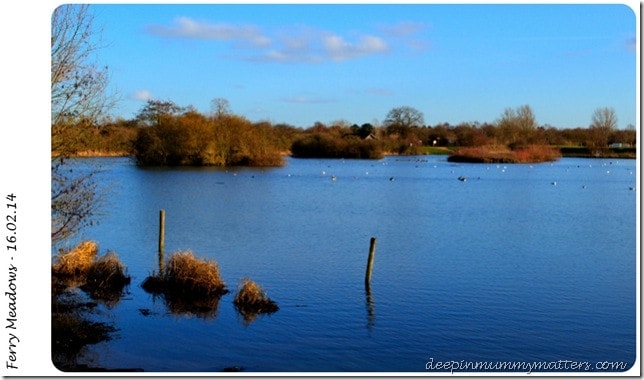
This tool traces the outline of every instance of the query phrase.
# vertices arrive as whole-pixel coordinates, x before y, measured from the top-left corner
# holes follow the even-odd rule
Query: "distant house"
[[[371,133],[365,137],[364,140],[377,140],[377,137],[372,133]]]
[[[611,148],[627,148],[631,147],[631,144],[625,143],[613,143],[608,146]]]

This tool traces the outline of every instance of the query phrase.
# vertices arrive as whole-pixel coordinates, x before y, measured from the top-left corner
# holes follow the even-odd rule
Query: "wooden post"
[[[159,240],[158,245],[159,267],[159,273],[162,274],[164,267],[164,246],[165,224],[165,212],[162,208],[160,211],[159,228]]]
[[[370,286],[370,282],[372,274],[373,264],[375,252],[376,244],[376,238],[372,237],[370,241],[370,246],[367,267],[365,277],[365,285],[369,290]]]

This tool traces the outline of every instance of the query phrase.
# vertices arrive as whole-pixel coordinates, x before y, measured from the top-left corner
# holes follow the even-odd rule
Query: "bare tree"
[[[94,18],[87,5],[64,5],[55,9],[52,16],[51,43],[51,82],[52,190],[52,229],[51,234],[52,242],[57,242],[73,236],[81,227],[93,223],[91,217],[96,213],[99,203],[99,190],[94,178],[99,169],[92,169],[82,173],[71,170],[67,165],[67,157],[75,151],[74,139],[67,138],[73,134],[68,131],[81,123],[96,123],[110,105],[111,99],[105,93],[108,81],[107,68],[99,66],[91,61],[95,52],[99,49],[98,34],[94,26]]]
[[[424,118],[423,113],[412,107],[406,106],[402,106],[391,109],[386,116],[384,123],[388,134],[398,134],[403,137],[406,137],[412,127],[422,127],[424,124]]]
[[[529,143],[532,139],[537,126],[536,118],[530,106],[528,105],[524,105],[514,109],[510,108],[506,108],[497,123],[501,140],[505,143],[511,146]]]
[[[80,120],[95,121],[112,105],[114,98],[106,95],[106,89],[108,82],[108,76],[107,67],[102,67],[91,61],[95,52],[101,48],[94,25],[94,16],[89,10],[89,5],[63,5],[55,9],[52,16],[51,51],[51,108],[52,132],[52,150],[58,154],[65,155],[68,148],[68,140],[60,138],[64,130],[71,127]]]
[[[224,98],[213,98],[211,101],[211,112],[213,117],[217,119],[222,117],[226,115],[230,115],[232,114],[229,101]]]
[[[599,107],[593,112],[589,135],[590,139],[587,143],[595,155],[601,155],[603,151],[607,149],[610,136],[613,131],[617,129],[618,122],[616,114],[613,108],[609,107]]]
[[[149,126],[154,125],[159,125],[164,117],[176,116],[188,110],[186,107],[181,107],[170,101],[166,101],[149,99],[146,104],[137,115],[136,119]]]
[[[616,129],[618,124],[618,120],[614,109],[610,107],[600,107],[595,110],[592,116],[591,128],[596,128],[606,132],[611,132]]]

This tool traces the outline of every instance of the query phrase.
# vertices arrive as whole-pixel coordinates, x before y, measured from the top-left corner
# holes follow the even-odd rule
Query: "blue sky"
[[[102,27],[105,48],[98,52],[98,61],[109,66],[112,90],[121,98],[112,114],[131,119],[149,99],[170,100],[182,106],[191,105],[206,114],[214,97],[228,99],[232,111],[254,121],[265,120],[307,128],[317,121],[329,123],[339,120],[360,124],[382,122],[390,108],[409,105],[424,113],[426,123],[494,122],[506,108],[530,104],[539,123],[565,128],[588,125],[596,107],[614,107],[621,129],[636,122],[636,17],[630,7],[621,4],[603,5],[591,4],[448,5],[428,4],[389,5],[297,4],[273,5],[94,5],[97,25]]]

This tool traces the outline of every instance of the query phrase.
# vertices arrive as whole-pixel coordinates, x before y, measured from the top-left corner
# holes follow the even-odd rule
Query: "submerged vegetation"
[[[266,295],[265,291],[256,283],[249,278],[245,278],[240,282],[237,293],[234,300],[234,304],[236,308],[243,317],[246,323],[252,322],[259,314],[268,314],[276,312],[279,310],[278,305]]]
[[[146,291],[162,298],[171,313],[176,314],[193,314],[206,319],[210,319],[216,317],[221,296],[228,293],[225,283],[220,275],[219,267],[216,261],[203,259],[195,257],[192,251],[185,251],[172,254],[161,271],[146,278],[142,284],[142,288]]]
[[[74,248],[66,252],[61,253],[55,256],[52,266],[52,281],[54,292],[61,292],[68,288],[78,287],[87,292],[92,299],[99,300],[110,304],[118,302],[126,286],[130,283],[131,279],[126,273],[126,268],[120,261],[116,253],[110,251],[103,256],[98,257],[98,245],[92,241],[83,241]]]
[[[161,271],[146,278],[141,286],[147,292],[162,298],[171,313],[194,315],[206,319],[216,318],[221,297],[229,292],[224,281],[220,275],[219,267],[216,261],[198,258],[194,256],[192,250],[173,253]],[[250,279],[246,278],[241,282],[233,303],[246,322],[252,322],[260,313],[274,313],[279,309],[276,303],[268,298],[262,288]]]
[[[201,298],[205,297],[222,295],[228,292],[225,283],[220,275],[219,267],[216,261],[196,258],[192,251],[185,251],[172,254],[161,272],[148,277],[143,284],[144,289],[153,293],[171,293],[187,297]]]
[[[85,291],[94,299],[101,299],[107,302],[116,303],[119,301],[125,286],[130,284],[131,279],[126,274],[126,269],[119,259],[116,253],[109,251],[104,255],[94,261],[87,271],[85,282],[80,288]]]
[[[219,267],[216,261],[203,259],[195,257],[192,251],[185,251],[172,254],[167,263],[160,272],[146,278],[142,285],[143,289],[155,295],[162,296],[169,310],[175,314],[193,314],[206,318],[212,318],[216,316],[220,299],[225,294],[229,293],[223,280],[220,275]],[[268,298],[262,288],[250,279],[246,278],[241,282],[234,300],[234,305],[246,321],[252,321],[258,314],[276,312],[278,308],[276,303]]]
[[[63,371],[106,371],[106,369],[90,367],[77,363],[87,346],[112,339],[112,334],[118,330],[110,323],[95,321],[93,315],[100,304],[110,308],[117,304],[123,295],[125,286],[130,283],[130,277],[125,274],[126,269],[114,252],[109,251],[103,256],[98,256],[98,245],[92,241],[83,241],[73,248],[55,255],[52,267],[52,359],[56,367]],[[194,315],[207,320],[217,317],[221,297],[229,292],[223,279],[216,261],[198,258],[190,250],[172,253],[160,272],[145,279],[141,286],[146,291],[162,298],[170,313],[177,315]],[[279,310],[277,304],[266,296],[265,292],[258,284],[247,278],[241,282],[233,303],[246,324],[252,322],[261,314],[273,313]],[[122,371],[139,371],[135,368]]]
[[[98,258],[98,245],[92,241],[84,241],[68,251],[62,252],[55,256],[52,266],[52,361],[57,368],[64,371],[93,370],[103,370],[78,365],[77,360],[87,345],[94,344],[111,339],[111,334],[117,330],[109,323],[93,321],[91,315],[101,303],[110,309],[119,302],[130,280],[125,267],[114,252],[110,252]],[[78,292],[78,288],[86,293]]]

